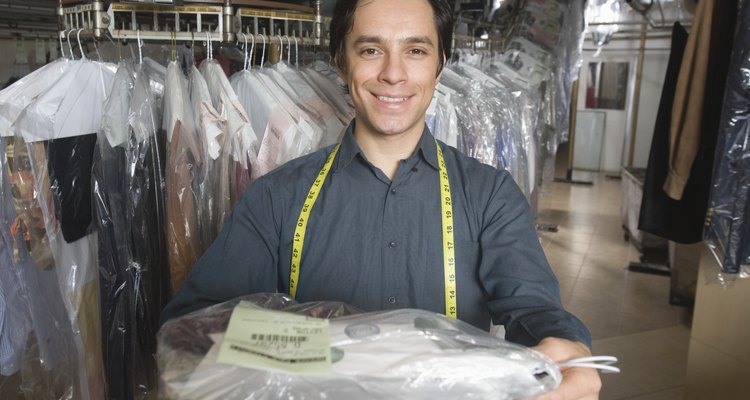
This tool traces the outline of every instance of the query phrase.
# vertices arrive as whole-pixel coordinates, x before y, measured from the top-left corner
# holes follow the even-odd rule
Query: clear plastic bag
[[[704,237],[720,265],[723,273],[732,274],[736,277],[750,277],[750,162],[750,124],[748,124],[750,92],[750,5],[746,2],[741,6],[733,51],[730,63],[723,108],[719,128],[709,202],[708,225],[704,233]],[[720,275],[720,281],[731,282],[732,278]]]
[[[358,314],[358,310],[340,302],[314,302],[298,304],[285,294],[255,294],[206,308],[167,322],[160,331],[158,353],[161,397],[171,399],[273,399],[284,398],[307,399],[342,398],[405,399],[461,398],[472,399],[508,399],[532,397],[555,388],[562,381],[558,366],[544,355],[528,348],[507,342],[460,321],[427,311],[405,309],[393,311]],[[330,319],[331,373],[327,375],[296,375],[218,363],[216,359],[223,334],[226,330],[234,307],[241,301],[250,302],[267,309]]]

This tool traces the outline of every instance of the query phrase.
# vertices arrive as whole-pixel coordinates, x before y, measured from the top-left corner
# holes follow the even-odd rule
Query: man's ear
[[[443,55],[443,62],[439,72],[438,73],[436,79],[436,86],[439,82],[442,76],[443,71],[446,67],[447,59],[445,55]]]
[[[333,60],[333,62],[336,68],[336,70],[340,78],[345,81],[346,75],[346,66],[343,62],[342,64],[340,57],[341,57],[340,53],[337,53]]]

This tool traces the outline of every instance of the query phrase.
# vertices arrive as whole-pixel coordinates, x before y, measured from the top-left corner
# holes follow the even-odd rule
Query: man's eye
[[[427,54],[424,50],[420,49],[411,49],[410,52],[413,55],[423,55]]]
[[[377,50],[372,48],[368,48],[361,51],[362,56],[363,55],[375,55],[377,52]]]

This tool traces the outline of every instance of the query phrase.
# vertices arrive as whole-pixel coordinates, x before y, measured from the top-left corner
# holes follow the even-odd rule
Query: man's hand
[[[599,397],[599,392],[601,388],[601,380],[597,370],[588,368],[561,368],[563,379],[559,387],[553,391],[540,396],[537,400],[597,400]],[[584,344],[564,339],[550,337],[542,340],[534,349],[548,356],[554,361],[559,363],[582,357],[586,357],[591,356],[591,352]]]

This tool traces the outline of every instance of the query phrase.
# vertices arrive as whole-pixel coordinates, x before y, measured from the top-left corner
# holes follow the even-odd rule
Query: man
[[[445,0],[338,0],[331,25],[331,52],[355,105],[355,116],[340,144],[291,161],[256,181],[246,192],[214,244],[199,261],[191,275],[163,313],[163,320],[209,305],[254,292],[287,292],[299,301],[338,300],[369,310],[421,308],[455,317],[486,330],[492,321],[506,327],[506,339],[533,346],[558,362],[588,355],[589,333],[580,321],[562,309],[557,282],[544,256],[528,212],[528,204],[508,173],[481,164],[434,140],[423,119],[449,51],[452,29],[452,11]],[[600,384],[598,374],[592,370],[574,368],[564,371],[564,383],[546,398],[596,399]]]

